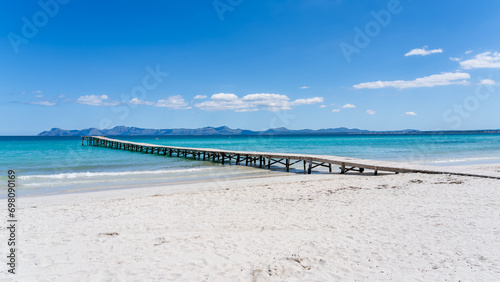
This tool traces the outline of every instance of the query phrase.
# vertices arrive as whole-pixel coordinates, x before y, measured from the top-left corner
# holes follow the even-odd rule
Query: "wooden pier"
[[[362,173],[366,170],[371,170],[376,175],[380,172],[407,173],[448,174],[500,179],[500,173],[488,172],[465,172],[456,170],[452,168],[409,164],[394,162],[361,159],[335,156],[260,152],[251,152],[201,148],[195,148],[167,146],[119,140],[98,136],[82,136],[82,145],[97,146],[138,152],[176,157],[183,157],[206,161],[220,162],[222,164],[231,164],[251,166],[270,169],[279,165],[283,165],[287,173],[293,165],[301,164],[305,173],[310,174],[312,170],[319,167],[323,167],[327,168],[329,173],[333,173],[333,166],[337,166],[340,170],[341,174],[351,171]]]

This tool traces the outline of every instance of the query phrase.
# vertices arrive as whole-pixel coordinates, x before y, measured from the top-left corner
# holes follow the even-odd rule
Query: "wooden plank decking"
[[[500,173],[488,172],[470,172],[462,171],[447,167],[440,167],[373,160],[323,155],[295,154],[284,153],[254,152],[237,151],[203,148],[194,148],[158,145],[153,144],[132,142],[98,136],[82,136],[82,145],[96,146],[155,154],[161,154],[170,156],[187,157],[205,161],[217,161],[223,164],[249,165],[269,169],[273,166],[279,165],[283,165],[286,171],[290,171],[291,166],[302,163],[304,172],[310,174],[315,167],[326,167],[331,174],[333,171],[333,166],[339,166],[341,174],[351,171],[355,171],[362,173],[367,169],[372,170],[375,175],[379,172],[410,173],[445,174],[471,176],[489,178],[500,179]]]

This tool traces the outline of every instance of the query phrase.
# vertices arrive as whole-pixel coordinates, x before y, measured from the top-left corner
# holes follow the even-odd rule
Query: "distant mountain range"
[[[147,129],[134,127],[118,126],[111,129],[102,129],[92,128],[81,130],[66,130],[58,128],[53,128],[50,130],[39,133],[38,136],[99,136],[103,135],[108,136],[129,136],[152,135],[175,135],[179,136],[186,135],[287,135],[310,134],[400,134],[417,133],[421,131],[409,129],[398,131],[376,131],[362,130],[355,128],[351,129],[343,127],[314,130],[309,129],[291,130],[283,127],[279,128],[270,129],[263,131],[255,131],[239,129],[232,129],[226,126],[218,127],[207,127],[195,129],[187,129],[183,128],[171,129]]]

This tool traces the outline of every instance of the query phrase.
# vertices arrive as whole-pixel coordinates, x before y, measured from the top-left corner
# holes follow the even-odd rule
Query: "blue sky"
[[[133,3],[122,1],[100,1],[42,0],[30,2],[9,1],[0,13],[0,115],[3,120],[0,135],[31,135],[55,127],[67,129],[108,128],[120,125],[154,128],[221,126],[259,130],[283,126],[291,129],[344,127],[377,130],[417,129],[424,130],[447,129],[499,129],[500,38],[499,1],[322,1],[269,1],[227,0],[205,1],[146,1]]]

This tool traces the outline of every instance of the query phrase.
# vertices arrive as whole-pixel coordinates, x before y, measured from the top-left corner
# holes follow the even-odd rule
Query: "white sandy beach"
[[[225,181],[28,198],[19,198],[18,267],[15,277],[18,281],[162,281],[175,279],[197,281],[241,281],[294,280],[335,281],[339,280],[452,281],[466,280],[500,281],[500,180],[457,176],[413,174],[359,175],[299,175],[289,174],[276,177]],[[474,168],[500,171],[499,164]],[[7,229],[0,229],[1,242],[7,242]],[[12,275],[2,271],[2,279],[13,279]],[[1,215],[6,218],[6,211],[2,208]]]

